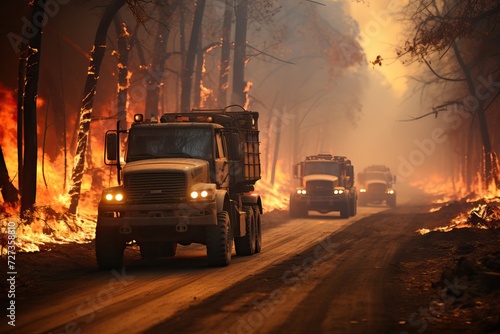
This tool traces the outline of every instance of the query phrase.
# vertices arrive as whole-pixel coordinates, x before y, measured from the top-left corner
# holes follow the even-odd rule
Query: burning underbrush
[[[3,257],[7,252],[7,247],[9,233],[15,235],[15,244],[17,252],[36,252],[50,249],[52,244],[61,244],[73,242],[80,243],[87,243],[94,239],[95,231],[95,218],[84,214],[81,214],[77,216],[57,211],[50,206],[37,206],[34,210],[31,216],[21,220],[18,214],[12,214],[5,211],[0,213],[0,227],[1,253]]]
[[[433,229],[423,228],[416,231],[421,234],[426,234],[432,231],[444,232],[448,232],[454,229],[465,228],[492,229],[500,229],[500,200],[498,199],[484,199],[474,202],[470,202],[466,199],[459,201],[450,203],[446,206],[452,205],[457,206],[463,206],[462,213],[455,217],[448,225],[436,227]],[[430,212],[438,212],[445,207],[430,208]],[[473,209],[466,209],[472,205]]]

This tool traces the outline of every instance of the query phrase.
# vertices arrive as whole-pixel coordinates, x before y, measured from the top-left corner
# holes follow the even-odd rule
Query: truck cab
[[[309,156],[302,162],[294,166],[294,177],[300,181],[300,185],[296,189],[290,196],[290,201],[289,208],[291,217],[303,217],[307,216],[310,210],[326,213],[333,211],[340,211],[341,218],[347,218],[356,214],[357,202],[356,203],[357,195],[354,186],[354,168],[349,160],[343,156],[333,156],[330,154],[318,154],[320,155]]]

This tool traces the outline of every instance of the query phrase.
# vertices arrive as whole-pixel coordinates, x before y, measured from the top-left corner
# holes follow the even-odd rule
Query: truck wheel
[[[366,194],[364,193],[360,193],[358,201],[358,204],[361,206],[366,206],[367,204]]]
[[[239,256],[247,256],[255,254],[256,237],[257,233],[256,232],[256,226],[255,222],[254,211],[249,207],[245,207],[244,210],[246,214],[246,232],[245,236],[241,237],[236,237],[234,241],[235,243],[236,254]]]
[[[253,207],[256,230],[255,250],[255,253],[259,253],[261,252],[262,242],[261,220],[261,218],[260,211],[258,207]]]
[[[96,254],[97,263],[100,270],[104,270],[119,269],[122,267],[125,244],[121,239],[118,234],[113,231],[108,230],[97,227],[96,230],[96,236],[95,240]]]
[[[308,211],[309,211],[305,202],[301,202],[299,206],[300,214],[299,212],[299,217],[306,218],[309,216]]]
[[[394,195],[390,197],[386,200],[387,205],[391,207],[396,207],[396,196]]]
[[[349,207],[350,210],[349,215],[351,216],[355,216],[357,213],[357,203],[356,196],[352,196],[354,197],[350,200]]]
[[[350,209],[349,204],[349,200],[346,200],[340,211],[340,217],[343,218],[349,218]]]
[[[209,265],[219,267],[230,265],[233,243],[229,215],[226,210],[217,214],[218,224],[219,225],[210,227],[207,232],[206,246]]]
[[[298,218],[300,216],[300,212],[298,207],[298,203],[294,200],[293,196],[290,197],[289,206],[289,213],[290,217],[294,218]]]

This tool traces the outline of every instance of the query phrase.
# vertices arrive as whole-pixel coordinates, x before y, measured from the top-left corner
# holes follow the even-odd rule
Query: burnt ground
[[[401,243],[391,261],[389,288],[382,294],[389,297],[386,306],[394,319],[400,319],[395,332],[407,333],[500,333],[500,229],[459,228],[446,232],[433,231],[421,236],[416,230],[426,228],[431,230],[448,225],[460,214],[469,211],[480,203],[470,203],[463,201],[446,204],[430,213],[430,209],[437,206],[426,205],[400,207],[383,212],[385,218],[406,219],[408,212],[412,212],[411,228],[416,232],[401,238]],[[46,245],[51,250],[34,253],[18,253],[16,257],[17,275],[16,298],[24,299],[57,290],[57,286],[51,283],[55,281],[70,280],[85,274],[97,271],[94,255],[94,246],[92,241],[88,244]],[[288,219],[288,212],[275,210],[263,216],[268,227],[286,223]],[[126,250],[126,261],[135,261],[140,258],[137,247]],[[2,270],[0,279],[2,283],[2,290],[6,291],[6,271]],[[6,259],[2,258],[2,268],[6,268]],[[3,301],[6,296],[5,291],[2,296]]]
[[[409,316],[401,321],[406,321],[406,331],[412,333],[432,332],[437,333],[500,333],[500,225],[495,229],[465,228],[457,228],[447,232],[433,231],[423,235],[415,234],[401,249],[397,257],[398,291],[401,296],[403,313]],[[421,221],[423,227],[430,229],[443,227],[460,213],[468,212],[484,202],[469,203],[462,201],[445,204],[439,211],[423,214]]]

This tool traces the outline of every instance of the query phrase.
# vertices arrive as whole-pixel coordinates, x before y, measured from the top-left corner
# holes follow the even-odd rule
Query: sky
[[[407,80],[404,78],[412,69],[405,66],[399,61],[395,59],[395,50],[403,41],[404,25],[401,21],[398,14],[400,12],[405,1],[385,0],[371,0],[367,3],[351,3],[351,15],[359,23],[360,34],[362,38],[360,42],[363,47],[369,61],[374,61],[379,54],[384,59],[381,66],[377,67],[378,72],[383,75],[382,85],[389,85],[397,96],[404,96],[408,88]]]
[[[369,3],[361,3],[351,2],[351,15],[358,23],[362,38],[360,42],[365,52],[368,61],[374,61],[379,54],[383,58],[382,66],[369,65],[368,75],[369,87],[363,97],[363,114],[357,127],[351,132],[345,145],[353,154],[352,160],[358,162],[358,171],[370,164],[387,164],[398,177],[398,187],[402,189],[407,188],[413,183],[434,177],[434,173],[442,169],[446,170],[452,168],[447,157],[452,148],[445,131],[447,126],[441,120],[431,117],[412,122],[400,122],[428,112],[428,105],[420,100],[420,95],[414,93],[415,87],[409,77],[418,73],[421,69],[414,65],[410,66],[403,65],[400,60],[395,59],[395,49],[402,44],[407,27],[401,20],[398,14],[405,2],[390,0],[370,0]]]

